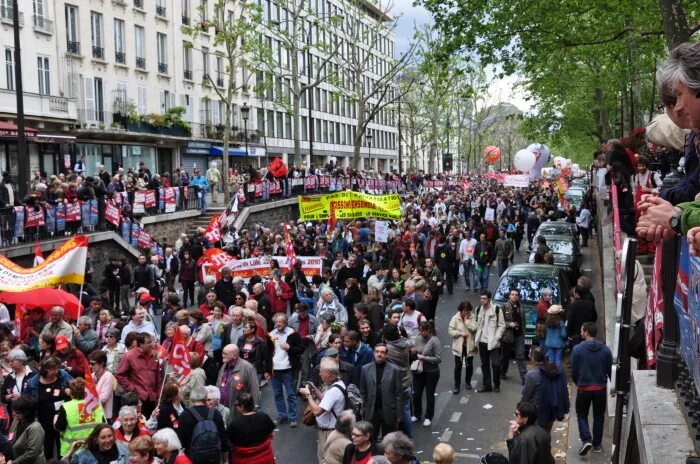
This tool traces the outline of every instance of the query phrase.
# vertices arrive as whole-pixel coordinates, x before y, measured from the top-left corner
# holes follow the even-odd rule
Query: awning
[[[0,137],[18,137],[18,129],[17,125],[9,122],[0,121]],[[36,137],[38,133],[37,129],[25,126],[24,130],[26,138],[31,138]]]
[[[230,147],[228,151],[229,156],[245,157],[246,153],[245,149]],[[219,146],[212,146],[210,150],[210,155],[222,155],[224,151],[223,147]]]
[[[34,142],[39,143],[48,143],[52,144],[63,143],[74,143],[76,139],[75,136],[55,134],[43,133],[39,133],[34,140]]]

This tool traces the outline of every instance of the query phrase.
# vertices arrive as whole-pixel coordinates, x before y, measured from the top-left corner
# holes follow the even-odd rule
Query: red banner
[[[66,213],[65,222],[75,222],[81,220],[81,211],[80,204],[76,201],[77,202],[66,203]]]
[[[176,209],[176,195],[174,187],[164,188],[164,198],[165,212],[168,213],[174,212]]]
[[[33,208],[25,207],[25,227],[35,227],[44,226],[45,222],[44,212],[42,208],[36,210]]]
[[[104,214],[105,216],[105,220],[109,222],[118,227],[121,221],[121,210],[115,203],[115,201],[110,199],[106,201]]]
[[[137,239],[137,247],[140,249],[150,249],[153,245],[153,239],[151,235],[147,232],[145,230],[141,229]]]
[[[156,200],[155,191],[153,190],[146,190],[144,196],[144,204],[145,208],[151,208],[156,206]]]
[[[306,190],[315,189],[317,181],[316,176],[310,175],[312,176],[307,176],[305,179],[305,188]]]
[[[221,241],[221,237],[219,223],[218,221],[219,217],[218,215],[213,215],[204,234],[205,238],[212,244]]]

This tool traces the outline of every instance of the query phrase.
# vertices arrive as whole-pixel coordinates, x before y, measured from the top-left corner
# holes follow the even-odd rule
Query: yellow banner
[[[300,219],[304,221],[321,220],[329,219],[332,203],[336,220],[349,220],[366,217],[371,217],[383,219],[400,219],[401,215],[399,194],[374,195],[351,191],[342,191],[326,195],[314,196],[298,196]]]

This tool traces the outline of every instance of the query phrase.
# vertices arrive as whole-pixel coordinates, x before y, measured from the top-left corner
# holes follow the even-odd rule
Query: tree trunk
[[[352,163],[352,167],[357,170],[360,167],[362,141],[364,135],[366,122],[365,117],[365,110],[366,108],[365,101],[361,99],[357,102],[358,106],[356,132],[354,143],[354,147]]]
[[[298,59],[292,57],[291,64],[292,69],[291,76],[291,81],[292,89],[291,94],[292,98],[293,124],[292,128],[294,148],[293,163],[287,163],[291,165],[301,160],[300,124],[300,101],[302,97],[300,93],[300,86],[298,74]],[[292,56],[296,56],[295,52]],[[307,128],[307,135],[309,132]]]
[[[225,119],[223,139],[222,167],[221,180],[224,186],[224,204],[228,206],[231,199],[231,193],[228,180],[229,176],[229,156],[228,152],[229,150],[231,126],[232,112],[232,106],[233,86],[230,78],[227,89],[227,95]],[[247,133],[245,135],[247,138]]]
[[[680,44],[688,41],[690,36],[690,30],[687,17],[683,5],[683,0],[659,0],[662,20],[668,49],[671,50]]]

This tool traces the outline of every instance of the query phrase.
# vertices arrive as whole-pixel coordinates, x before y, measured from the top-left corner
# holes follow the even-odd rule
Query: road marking
[[[468,453],[461,453],[458,452],[454,453],[456,457],[472,458],[479,459],[481,458],[481,456],[476,454]]]
[[[460,400],[460,404],[467,404],[469,400],[469,398],[463,396]]]
[[[453,412],[452,416],[451,417],[450,422],[458,422],[462,414],[462,412]]]
[[[439,438],[439,441],[447,443],[448,442],[449,442],[452,436],[453,432],[452,430],[446,429],[443,433]]]

